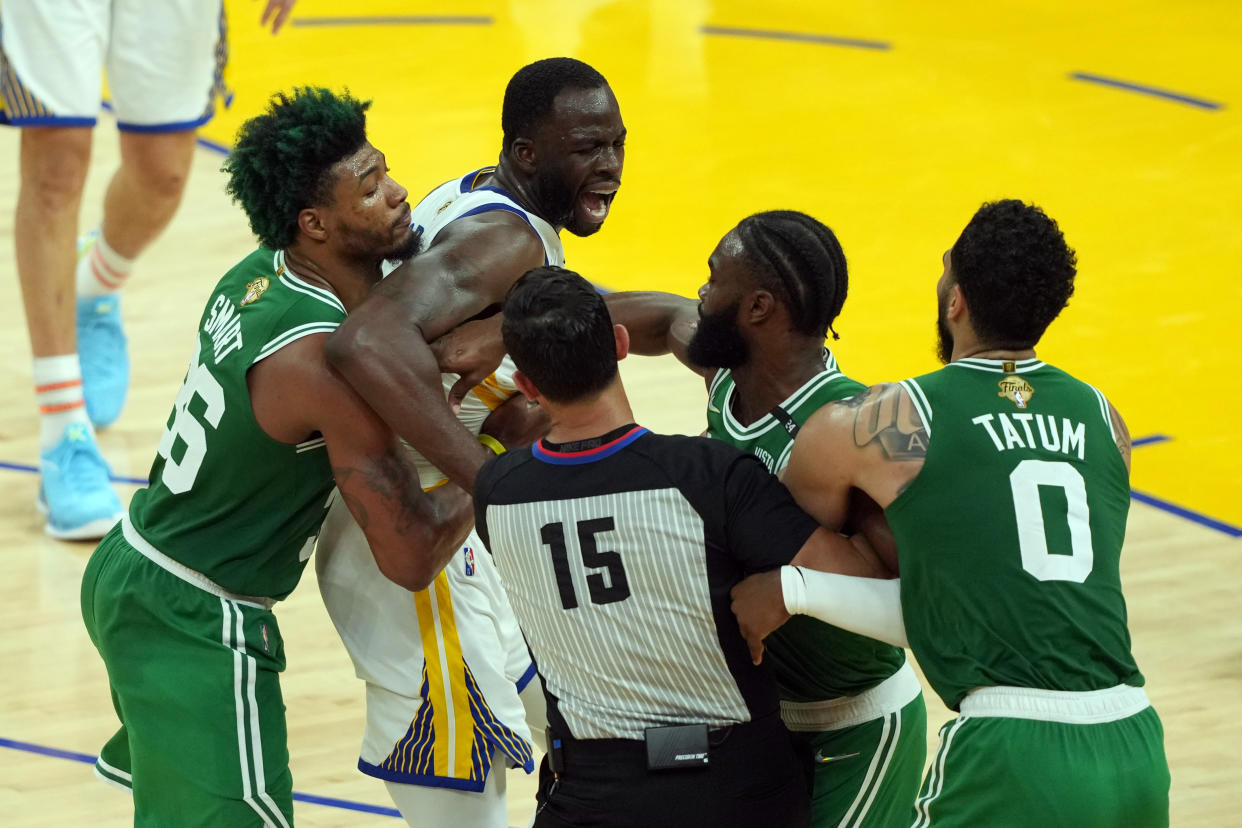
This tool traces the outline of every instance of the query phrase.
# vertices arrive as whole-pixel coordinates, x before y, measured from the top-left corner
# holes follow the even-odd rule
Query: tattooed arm
[[[473,524],[471,498],[457,485],[446,485],[424,494],[407,451],[387,425],[327,363],[322,353],[326,334],[303,337],[253,366],[248,375],[252,408],[260,427],[276,441],[296,444],[316,433],[323,435],[335,480],[344,501],[365,535],[381,572],[392,581],[414,591],[427,587],[455,552]]]
[[[781,477],[801,507],[829,529],[839,530],[846,523],[853,488],[861,489],[882,508],[887,507],[918,473],[926,456],[928,437],[924,424],[904,389],[895,383],[874,386],[852,398],[827,405],[812,415],[797,436],[790,460]],[[876,548],[888,569],[896,571],[895,548]]]
[[[1131,468],[1131,438],[1129,430],[1121,416],[1114,406],[1109,402],[1109,414],[1115,437],[1116,443],[1128,472]]]

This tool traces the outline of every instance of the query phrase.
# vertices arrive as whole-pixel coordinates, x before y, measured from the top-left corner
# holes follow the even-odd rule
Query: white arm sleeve
[[[900,579],[886,580],[835,574],[794,566],[783,566],[781,573],[782,590],[786,609],[790,614],[804,614],[845,630],[904,648],[909,648],[900,601]]]

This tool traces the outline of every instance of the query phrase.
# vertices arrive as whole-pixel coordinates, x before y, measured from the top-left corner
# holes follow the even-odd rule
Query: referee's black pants
[[[775,714],[758,721],[711,732],[710,764],[690,770],[647,771],[645,744],[637,740],[564,740],[564,770],[555,778],[545,757],[541,766],[535,828],[797,828],[810,825],[809,780],[788,732]]]

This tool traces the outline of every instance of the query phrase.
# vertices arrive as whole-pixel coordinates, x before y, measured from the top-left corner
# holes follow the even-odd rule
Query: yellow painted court
[[[706,259],[721,235],[749,213],[781,207],[809,212],[836,230],[849,260],[851,284],[834,349],[845,372],[866,383],[898,379],[934,369],[935,286],[943,254],[981,202],[1009,196],[1036,202],[1058,221],[1080,258],[1076,295],[1038,349],[1040,357],[1099,387],[1118,407],[1136,440],[1132,484],[1136,491],[1124,568],[1136,653],[1167,730],[1176,826],[1241,825],[1242,729],[1232,712],[1242,694],[1237,596],[1242,585],[1242,388],[1236,363],[1242,340],[1242,16],[1235,2],[947,0],[937,3],[702,0],[299,0],[290,26],[275,38],[257,26],[263,2],[228,0],[232,105],[200,132],[206,142],[226,148],[240,122],[261,110],[270,92],[303,84],[342,87],[373,101],[369,133],[414,201],[446,179],[494,162],[499,151],[501,95],[511,73],[533,59],[564,54],[590,62],[611,81],[629,130],[623,187],[599,236],[565,241],[570,266],[608,289],[660,289],[691,295],[707,276]],[[91,547],[46,540],[33,509],[37,426],[23,319],[16,310],[1,331],[3,396],[0,412],[0,624],[0,740],[93,754],[115,727],[102,668],[77,615],[77,583]],[[141,263],[125,300],[136,382],[125,415],[99,440],[117,475],[143,478],[192,345],[190,333],[211,285],[253,246],[243,218],[224,196],[219,153],[202,148],[181,213]],[[280,616],[290,646],[286,690],[296,791],[388,806],[382,786],[355,771],[363,693],[324,614],[309,573]],[[0,821],[7,825],[126,825],[128,804],[90,779],[88,765],[21,748],[0,751]],[[625,373],[640,419],[656,430],[701,431],[703,385],[668,361],[633,359]],[[12,247],[12,210],[17,188],[17,135],[3,129],[0,145],[0,300],[20,309]],[[98,132],[82,227],[98,222],[101,195],[116,161],[113,121],[104,115]],[[391,817],[299,803],[299,825],[396,825]],[[510,777],[514,824],[530,814],[530,782]]]

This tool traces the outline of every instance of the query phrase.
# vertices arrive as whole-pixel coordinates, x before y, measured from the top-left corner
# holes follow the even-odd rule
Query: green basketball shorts
[[[106,666],[114,705],[122,727],[102,750],[95,771],[105,781],[133,790],[136,826],[262,826],[288,828],[294,821],[283,703],[277,676],[285,667],[282,642],[274,614],[261,605],[195,586],[162,566],[178,569],[174,562],[155,563],[126,542],[119,524],[99,543],[84,572],[81,596],[84,623]]]
[[[1164,752],[1162,724],[1140,688],[1121,686],[1106,690],[1076,693],[1010,688],[981,688],[962,701],[962,715],[941,728],[939,747],[915,805],[913,828],[974,828],[981,826],[1016,828],[1168,828],[1170,773]]]

